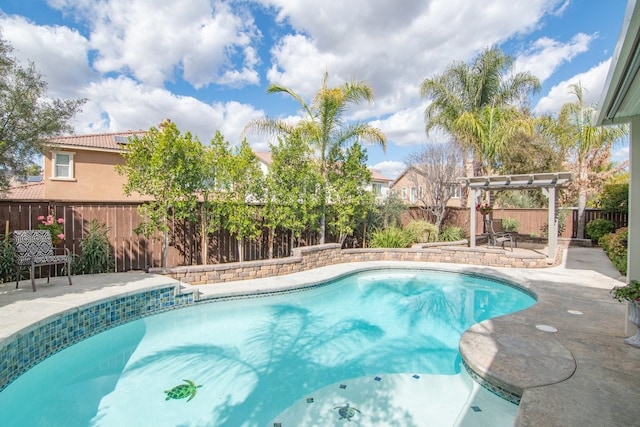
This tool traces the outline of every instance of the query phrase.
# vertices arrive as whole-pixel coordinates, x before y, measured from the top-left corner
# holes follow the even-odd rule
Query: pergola
[[[557,200],[557,194],[556,189],[569,183],[572,179],[573,174],[570,172],[558,172],[556,173],[546,173],[492,176],[468,177],[459,179],[472,191],[471,204],[470,235],[470,245],[473,249],[476,245],[476,200],[478,200],[481,191],[512,190],[521,190],[540,189],[548,199],[548,258],[555,258],[555,253],[557,245],[558,223],[556,202]]]

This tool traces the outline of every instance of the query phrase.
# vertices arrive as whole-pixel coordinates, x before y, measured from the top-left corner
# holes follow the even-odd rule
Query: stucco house
[[[399,196],[404,203],[411,206],[419,206],[424,204],[424,192],[428,188],[425,177],[417,171],[414,166],[410,166],[403,171],[390,186],[390,190]],[[461,207],[461,202],[462,186],[460,182],[454,180],[451,184],[455,193],[446,205],[450,207]]]
[[[23,200],[44,200],[98,202],[134,202],[148,200],[136,194],[129,196],[125,195],[122,189],[126,179],[115,171],[114,166],[124,163],[123,152],[130,136],[143,135],[145,131],[127,131],[127,132],[64,136],[50,140],[52,148],[44,154],[44,169],[41,182],[27,182],[12,186],[4,195],[4,199]]]
[[[98,202],[135,202],[149,200],[137,194],[125,195],[122,189],[127,177],[120,175],[114,170],[116,165],[124,164],[123,154],[129,137],[145,135],[145,130],[113,133],[63,136],[51,140],[51,149],[44,155],[44,170],[41,182],[27,182],[13,186],[3,195],[5,199],[20,200],[44,200]],[[391,179],[372,169],[372,182],[368,188],[382,198],[387,195]],[[266,174],[272,161],[270,152],[256,152],[262,171]]]
[[[46,153],[44,160],[44,198],[51,200],[68,200],[109,202],[136,201],[145,200],[136,194],[124,195],[122,188],[126,181],[126,176],[121,176],[115,171],[114,166],[124,163],[123,152],[130,136],[143,135],[145,131],[128,131],[128,132],[70,136],[61,137],[51,140],[51,150]]]

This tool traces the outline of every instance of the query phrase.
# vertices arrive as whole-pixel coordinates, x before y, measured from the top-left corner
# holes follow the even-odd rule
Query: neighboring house
[[[366,189],[375,193],[377,199],[383,199],[387,197],[392,179],[388,178],[378,171],[374,169],[369,168],[372,176],[371,183],[366,188]],[[260,166],[264,174],[268,173],[269,168],[272,163],[272,157],[270,152],[254,152],[260,162]]]
[[[145,135],[145,130],[86,135],[74,135],[55,138],[50,140],[51,148],[44,156],[44,171],[40,182],[15,183],[2,197],[6,199],[19,200],[45,200],[99,202],[135,202],[149,199],[136,194],[128,196],[123,193],[123,186],[127,180],[126,176],[119,175],[115,169],[116,165],[124,164],[123,154],[129,137]],[[391,180],[372,169],[372,182],[370,189],[382,197],[386,196]],[[271,152],[256,152],[262,170],[266,174],[272,162]]]
[[[130,131],[126,132],[58,137],[50,140],[52,149],[46,153],[44,160],[44,185],[42,197],[48,200],[73,201],[126,202],[148,200],[136,194],[128,196],[123,193],[123,186],[127,180],[126,176],[119,175],[115,170],[116,165],[124,164],[123,152],[130,136],[137,135],[143,135],[145,131]]]
[[[371,176],[372,174],[371,184],[367,186],[367,190],[372,191],[376,196],[376,200],[383,200],[387,198],[389,194],[390,190],[391,184],[393,180],[383,175],[382,173],[375,169],[370,168]]]
[[[428,188],[424,176],[417,172],[416,168],[412,166],[404,170],[391,184],[390,189],[393,193],[397,194],[404,203],[413,206],[417,206],[421,205],[424,198],[424,192]],[[462,185],[457,181],[451,183],[455,190],[454,195],[448,202],[446,206],[453,207],[460,207],[461,203]]]

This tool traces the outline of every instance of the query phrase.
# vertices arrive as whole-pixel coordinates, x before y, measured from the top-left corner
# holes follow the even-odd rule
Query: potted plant
[[[483,201],[485,202],[478,203],[476,206],[476,210],[477,210],[484,216],[488,215],[492,210],[492,207],[488,201]]]
[[[628,302],[630,312],[629,319],[638,329],[636,335],[625,339],[624,342],[635,347],[640,347],[640,281],[635,280],[631,280],[630,283],[625,286],[616,286],[609,292],[612,294],[613,298],[621,302]]]

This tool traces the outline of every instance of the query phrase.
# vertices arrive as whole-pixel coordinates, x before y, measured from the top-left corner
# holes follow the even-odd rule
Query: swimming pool
[[[309,290],[266,297],[202,304],[141,319],[107,331],[79,343],[39,363],[0,393],[0,417],[5,425],[193,425],[276,425],[279,415],[302,399],[303,404],[320,390],[333,384],[353,390],[355,383],[364,379],[380,384],[402,374],[421,378],[460,375],[461,367],[457,346],[461,333],[473,323],[528,307],[535,302],[532,297],[503,283],[480,277],[424,270],[387,270],[355,274]],[[332,415],[337,420],[345,402],[337,402]]]

